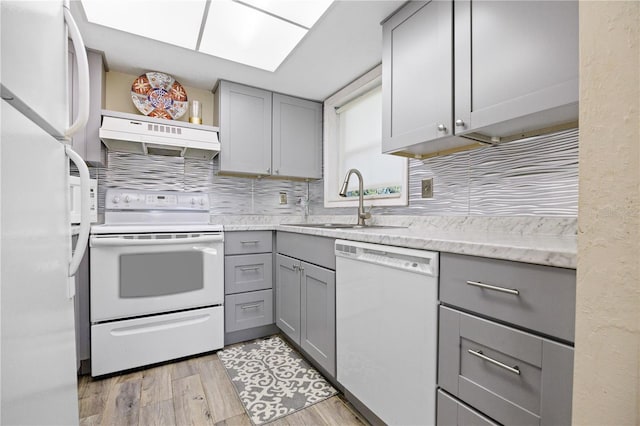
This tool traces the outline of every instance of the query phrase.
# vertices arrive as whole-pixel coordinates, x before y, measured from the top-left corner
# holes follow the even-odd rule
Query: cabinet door
[[[322,104],[279,94],[273,94],[273,108],[272,159],[273,175],[304,178],[321,178],[322,152]]]
[[[383,98],[382,151],[387,152],[446,136],[451,136],[452,102],[452,1],[430,1],[428,2],[410,2],[383,25],[383,69],[382,82]]]
[[[330,270],[306,263],[301,261],[301,321],[300,344],[302,348],[330,374],[335,378],[336,372],[335,367],[336,359],[335,332],[336,328],[335,319],[335,272]]]
[[[296,343],[300,344],[300,284],[299,261],[282,255],[276,255],[276,325],[288,336]]]
[[[98,167],[106,167],[106,150],[99,137],[99,129],[101,125],[101,115],[104,104],[106,85],[106,81],[102,55],[98,53],[89,51],[87,57],[89,65],[90,105],[89,117],[86,126],[75,134],[72,139],[72,147],[88,164]],[[78,97],[79,93],[77,64],[73,48],[69,46],[69,75],[71,80],[70,89],[71,108],[70,123],[74,120],[78,113]]]
[[[224,81],[219,86],[220,140],[221,145],[220,160],[220,170],[227,172],[267,175],[271,175],[271,141],[272,93],[267,91]]]
[[[497,136],[540,128],[577,119],[578,85],[578,1],[455,1],[455,110],[454,119],[464,122],[463,130],[460,125],[456,130],[472,131],[511,120],[500,128],[487,129],[481,133]]]

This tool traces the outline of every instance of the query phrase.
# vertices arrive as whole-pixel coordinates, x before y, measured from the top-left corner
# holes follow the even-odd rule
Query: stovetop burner
[[[107,189],[105,203],[105,224],[92,226],[92,233],[97,234],[129,233],[192,232],[221,232],[223,229],[222,225],[209,224],[209,194],[201,192],[188,192],[112,189]]]

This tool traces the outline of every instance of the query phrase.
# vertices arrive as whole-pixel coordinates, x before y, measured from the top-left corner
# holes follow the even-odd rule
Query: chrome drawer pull
[[[241,267],[240,270],[244,272],[249,271],[258,271],[259,269],[259,267]]]
[[[241,309],[247,309],[258,308],[262,305],[259,303],[255,303],[257,304],[245,305],[241,306]]]
[[[466,284],[469,285],[479,287],[484,289],[496,291],[515,295],[519,295],[519,290],[490,285],[479,282],[473,281],[467,281]]]
[[[504,369],[510,372],[515,374],[520,375],[520,371],[518,366],[511,367],[501,362],[489,357],[484,355],[482,351],[475,351],[471,349],[468,349],[468,353],[469,353],[484,360]]]
[[[239,243],[244,244],[255,244],[259,243],[259,240],[249,240],[247,241],[242,241]]]

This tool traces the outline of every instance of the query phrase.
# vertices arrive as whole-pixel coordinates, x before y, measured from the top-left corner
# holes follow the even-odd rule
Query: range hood
[[[100,138],[109,150],[131,153],[159,155],[210,160],[216,156],[220,150],[217,127],[149,117],[126,113],[102,110],[102,123],[99,133]]]

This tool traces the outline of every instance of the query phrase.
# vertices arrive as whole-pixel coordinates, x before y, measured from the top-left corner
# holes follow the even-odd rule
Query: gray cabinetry
[[[571,410],[573,367],[573,349],[575,302],[575,271],[566,269],[452,254],[441,253],[440,295],[441,301],[439,324],[438,386],[448,393],[438,397],[442,410],[438,416],[438,424],[469,424],[461,419],[472,414],[461,409],[471,407],[482,415],[503,424],[542,425],[567,425],[571,423]],[[455,423],[450,420],[454,412],[449,401],[441,400],[441,396],[459,398]]]
[[[75,134],[72,139],[72,147],[85,161],[89,166],[102,167],[106,166],[106,150],[99,137],[99,130],[101,123],[101,113],[104,106],[106,82],[102,53],[93,51],[87,51],[87,57],[89,65],[90,103],[89,117],[86,126]],[[70,122],[78,115],[78,75],[77,64],[73,47],[69,46],[69,72],[70,82],[69,87],[71,103]]]
[[[276,325],[294,342],[319,366],[331,377],[335,377],[335,257],[333,253],[333,239],[286,233],[278,233],[278,253],[276,259]],[[299,248],[293,253],[295,247]],[[327,254],[327,248],[331,248]]]
[[[322,105],[319,103],[283,95],[222,80],[219,85],[214,98],[217,105],[221,147],[220,158],[220,172],[248,175],[321,179],[322,135]]]
[[[564,126],[576,126],[578,114],[578,1],[539,2],[535,1],[501,2],[466,0],[455,1],[426,1],[411,1],[383,23],[383,152],[425,157],[478,146],[477,141],[493,143],[516,139],[536,132],[540,133]]]
[[[216,98],[218,107],[221,149],[220,154],[220,167],[221,171],[236,173],[259,175],[271,175],[271,136],[272,96],[271,92],[230,82],[222,81],[219,85]]]
[[[272,231],[238,231],[236,232],[225,232],[225,345],[273,334],[278,331],[274,324],[273,305],[273,272]]]
[[[441,258],[440,299],[443,303],[487,316],[569,342],[574,341],[576,286],[576,274],[575,270],[447,253],[442,253]]]
[[[273,93],[272,148],[272,167],[274,175],[303,178],[322,178],[322,107],[320,103]]]
[[[436,426],[452,426],[456,425],[467,426],[498,426],[500,425],[468,406],[462,403],[441,390],[437,391],[437,417]]]

